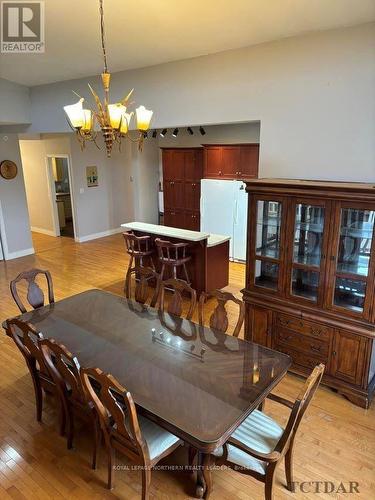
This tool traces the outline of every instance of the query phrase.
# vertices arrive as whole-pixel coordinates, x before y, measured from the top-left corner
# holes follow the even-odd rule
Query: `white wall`
[[[6,259],[14,258],[34,253],[31,237],[29,219],[27,207],[22,166],[17,135],[8,134],[10,135],[0,135],[0,161],[6,159],[14,161],[18,167],[18,173],[15,179],[11,180],[6,180],[0,177],[0,226],[2,242]]]
[[[114,74],[112,81],[112,100],[120,99],[128,88],[136,87],[135,99],[154,110],[154,128],[163,127],[261,121],[260,176],[268,176],[375,181],[375,92],[375,23],[349,28],[322,32],[198,58]],[[96,88],[100,88],[99,77],[31,88],[32,131],[59,131],[68,130],[62,108],[64,104],[74,101],[71,88],[88,97],[87,81],[91,81]]]
[[[177,137],[172,137],[173,128],[170,128],[163,139],[158,133],[158,142],[160,147],[198,147],[204,144],[221,144],[252,143],[259,143],[260,139],[260,122],[249,122],[251,123],[227,124],[208,126],[204,127],[206,134],[202,136],[199,131],[198,127],[193,128],[194,135],[190,135],[185,127],[180,129]],[[149,140],[153,140],[151,137]]]
[[[26,87],[4,79],[0,78],[0,124],[26,124],[30,123],[30,104],[29,89]]]

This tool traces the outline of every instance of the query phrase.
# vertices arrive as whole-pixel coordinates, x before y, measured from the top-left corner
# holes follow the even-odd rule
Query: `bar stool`
[[[127,252],[130,256],[130,260],[126,275],[125,282],[126,283],[129,281],[130,275],[134,268],[135,267],[144,267],[144,260],[146,257],[149,262],[150,266],[155,272],[155,268],[152,256],[154,253],[154,248],[152,248],[152,244],[151,237],[147,235],[141,236],[136,236],[133,232],[124,232],[123,235],[125,242]],[[135,266],[133,268],[133,262],[135,262]]]
[[[186,255],[186,248],[188,247],[188,243],[173,243],[169,241],[165,241],[158,238],[154,240],[158,251],[158,258],[162,265],[160,276],[160,280],[163,281],[166,266],[167,267],[172,268],[172,275],[174,279],[177,279],[177,268],[182,266],[187,284],[189,285],[191,284],[187,270],[186,263],[191,260],[191,256]]]

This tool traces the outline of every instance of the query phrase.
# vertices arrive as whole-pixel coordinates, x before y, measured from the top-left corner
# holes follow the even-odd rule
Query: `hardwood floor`
[[[0,498],[24,499],[79,498],[110,498],[135,499],[140,497],[141,479],[139,472],[132,470],[115,470],[115,489],[111,492],[105,489],[106,473],[106,460],[102,451],[97,472],[90,469],[91,444],[89,435],[82,425],[76,441],[76,449],[67,451],[65,439],[58,435],[56,412],[52,401],[47,401],[42,425],[36,422],[34,397],[31,380],[22,358],[10,339],[0,334]],[[360,493],[352,496],[367,500],[375,497],[375,404],[368,411],[359,408],[331,390],[321,387],[302,423],[295,448],[295,481],[331,481],[338,487],[341,482],[358,481]],[[34,246],[38,254],[6,262],[0,262],[0,321],[18,312],[9,292],[9,281],[21,271],[33,267],[48,268],[52,274],[56,301],[89,288],[98,288],[122,294],[126,260],[121,234],[77,245],[71,238],[54,238],[34,233]],[[217,470],[213,472],[214,488],[212,499],[241,500],[263,498],[263,484],[230,470]],[[152,473],[151,498],[167,500],[193,498],[194,486],[193,476],[185,472],[159,470]],[[309,493],[290,493],[285,488],[284,472],[281,467],[278,471],[275,492],[275,500],[292,499],[348,498],[343,494],[330,495],[314,492],[314,487],[307,485]],[[275,392],[290,399],[295,399],[303,380],[289,374]],[[230,264],[230,290],[238,295],[244,284],[244,265]],[[287,412],[274,403],[268,402],[265,411],[282,423],[286,422]],[[187,450],[183,448],[162,463],[183,465],[186,461]],[[117,463],[120,467],[130,465],[122,456],[117,456]]]

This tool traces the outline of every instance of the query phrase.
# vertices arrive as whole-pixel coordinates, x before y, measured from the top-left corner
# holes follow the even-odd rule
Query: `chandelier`
[[[86,141],[93,141],[96,146],[99,147],[96,141],[97,133],[95,125],[98,124],[101,130],[106,148],[107,157],[111,157],[112,148],[114,144],[118,144],[119,150],[121,147],[121,140],[125,137],[129,139],[133,142],[137,142],[140,150],[142,150],[143,142],[144,138],[149,127],[153,112],[147,109],[143,106],[139,106],[135,111],[136,127],[138,131],[137,136],[133,137],[129,134],[130,122],[135,112],[128,112],[129,101],[134,89],[129,92],[125,98],[118,102],[113,104],[109,104],[109,91],[111,74],[108,72],[105,40],[103,0],[99,0],[101,38],[101,42],[104,64],[104,70],[101,75],[104,94],[104,99],[102,102],[90,84],[87,84],[94,98],[96,105],[96,110],[87,109],[83,108],[84,98],[73,91],[80,99],[76,104],[65,106],[64,109],[70,126],[74,130],[83,151]]]

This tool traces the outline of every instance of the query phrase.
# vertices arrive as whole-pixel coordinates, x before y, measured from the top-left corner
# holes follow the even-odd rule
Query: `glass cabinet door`
[[[304,299],[314,303],[318,303],[320,279],[322,273],[321,268],[324,255],[323,252],[323,245],[325,222],[325,206],[321,206],[306,202],[295,203],[294,218],[292,256],[290,283],[290,288],[289,292],[292,296]]]
[[[256,200],[255,256],[254,284],[267,289],[277,291],[279,286],[281,241],[282,211],[282,205],[281,201],[265,200]]]
[[[373,233],[374,229],[375,209],[353,208],[342,206],[340,210],[340,217],[338,242],[334,281],[333,300],[333,305],[355,313],[363,314],[365,309],[372,244]]]

